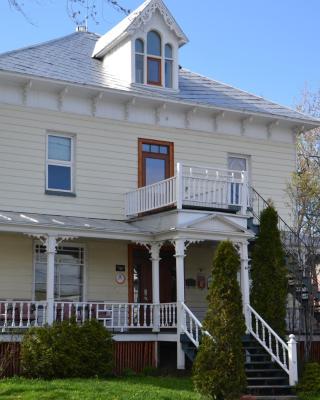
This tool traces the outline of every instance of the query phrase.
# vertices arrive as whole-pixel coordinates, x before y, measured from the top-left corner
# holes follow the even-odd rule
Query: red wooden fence
[[[126,369],[130,369],[136,372],[142,372],[145,367],[156,367],[156,361],[155,342],[114,342],[114,358],[115,368],[114,372],[117,374],[121,374]],[[0,377],[9,377],[20,374],[20,343],[0,343]]]

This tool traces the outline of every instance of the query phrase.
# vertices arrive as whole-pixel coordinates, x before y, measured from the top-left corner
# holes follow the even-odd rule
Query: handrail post
[[[182,209],[183,197],[183,174],[182,172],[183,168],[182,164],[178,162],[176,166],[176,199],[177,209],[180,210]]]
[[[246,214],[248,205],[248,192],[249,194],[248,187],[248,175],[246,171],[242,171],[241,173],[242,187],[242,198],[241,211],[243,215]]]
[[[297,384],[298,380],[298,372],[297,351],[297,343],[295,339],[295,335],[291,334],[289,337],[288,346],[288,360],[289,366],[288,364],[289,372],[289,382],[290,386],[293,386]]]

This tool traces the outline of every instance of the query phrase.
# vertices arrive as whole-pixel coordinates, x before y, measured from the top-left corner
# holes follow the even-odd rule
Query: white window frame
[[[70,247],[75,247],[82,248],[83,250],[83,280],[81,298],[82,296],[82,302],[86,302],[87,300],[87,267],[88,263],[87,258],[87,246],[83,243],[75,243],[70,242],[66,243],[62,243],[56,247],[61,247],[65,248]],[[32,300],[35,301],[36,281],[36,250],[37,246],[41,246],[42,244],[39,240],[35,240],[33,244],[33,268],[32,291]],[[55,263],[55,267],[56,269],[56,265]],[[58,301],[60,300],[56,300],[54,301]]]
[[[52,192],[69,193],[74,193],[75,185],[74,187],[74,182],[75,150],[75,135],[69,134],[65,134],[51,131],[47,133],[46,140],[46,191]],[[71,181],[71,185],[70,190],[59,189],[49,188],[48,183],[49,178],[48,169],[49,165],[54,165],[59,166],[70,167],[71,172],[70,173]],[[49,136],[63,137],[71,140],[71,161],[66,161],[49,159]]]
[[[249,184],[251,181],[251,156],[237,153],[228,153],[227,156],[227,167],[229,170],[229,158],[232,158],[230,157],[245,159],[246,161],[246,170]]]

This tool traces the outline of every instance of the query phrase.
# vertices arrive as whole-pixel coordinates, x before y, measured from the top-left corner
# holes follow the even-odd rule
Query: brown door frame
[[[167,178],[174,176],[174,143],[172,142],[156,140],[154,139],[138,138],[138,188],[145,186],[145,164],[144,166],[145,154],[148,158],[163,159],[169,162],[166,166],[166,170]],[[146,152],[143,151],[143,144],[153,144],[161,146],[166,146],[169,150],[169,154],[167,155],[162,154],[158,153]]]

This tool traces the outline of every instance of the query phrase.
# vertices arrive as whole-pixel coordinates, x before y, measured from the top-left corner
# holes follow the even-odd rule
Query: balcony
[[[184,208],[199,209],[222,210],[230,210],[239,211],[245,215],[248,203],[248,185],[247,172],[224,169],[201,167],[177,163],[175,176],[170,178],[132,191],[125,194],[125,212],[127,217],[131,217],[168,208],[175,208],[179,210]]]

